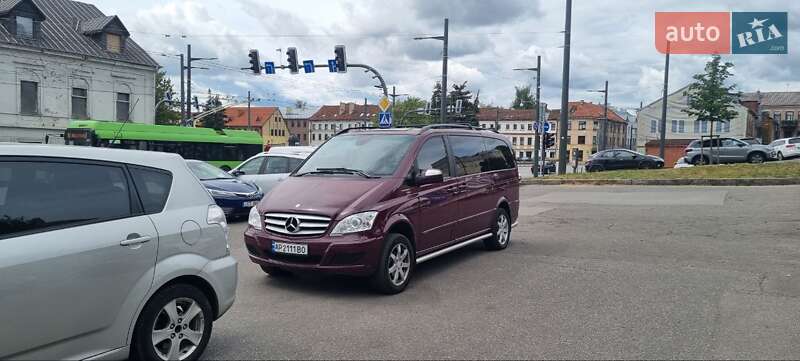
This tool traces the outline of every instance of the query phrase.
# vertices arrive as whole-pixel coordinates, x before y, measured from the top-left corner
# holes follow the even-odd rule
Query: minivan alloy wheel
[[[500,213],[497,218],[498,234],[497,232],[498,240],[499,245],[505,245],[508,241],[510,232],[509,227],[509,223],[508,218],[505,213]]]
[[[398,286],[402,285],[407,279],[411,265],[411,258],[409,250],[405,244],[399,243],[394,245],[389,255],[388,275],[393,285]]]
[[[151,333],[153,346],[157,355],[163,360],[183,360],[192,355],[200,344],[203,337],[205,324],[203,311],[198,302],[190,298],[180,297],[169,302],[161,309],[154,322]]]

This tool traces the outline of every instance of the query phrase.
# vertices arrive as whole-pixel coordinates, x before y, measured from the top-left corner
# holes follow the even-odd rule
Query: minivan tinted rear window
[[[122,167],[118,166],[60,162],[0,161],[0,238],[12,235],[68,226],[75,224],[83,224],[131,216],[132,212],[128,181]]]
[[[448,136],[450,142],[455,162],[456,176],[475,174],[489,170],[485,161],[485,149],[482,137],[474,136]]]

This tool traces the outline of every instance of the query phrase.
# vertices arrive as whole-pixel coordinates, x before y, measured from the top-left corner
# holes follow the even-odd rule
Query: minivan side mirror
[[[247,174],[243,171],[239,170],[234,170],[230,171],[230,174],[237,177],[242,175]]]
[[[438,169],[426,169],[423,174],[416,176],[414,183],[418,186],[427,184],[431,184],[443,182],[444,178],[443,177],[443,173]]]

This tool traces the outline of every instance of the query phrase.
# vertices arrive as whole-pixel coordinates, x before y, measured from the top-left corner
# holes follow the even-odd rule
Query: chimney
[[[342,102],[340,102],[339,109],[339,114],[341,115],[345,113],[345,110],[346,104]]]

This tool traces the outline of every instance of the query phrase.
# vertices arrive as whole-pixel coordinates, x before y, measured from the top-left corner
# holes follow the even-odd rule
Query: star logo
[[[753,29],[764,26],[764,22],[768,21],[769,19],[758,20],[757,18],[754,18],[752,22],[748,23],[751,27]]]

